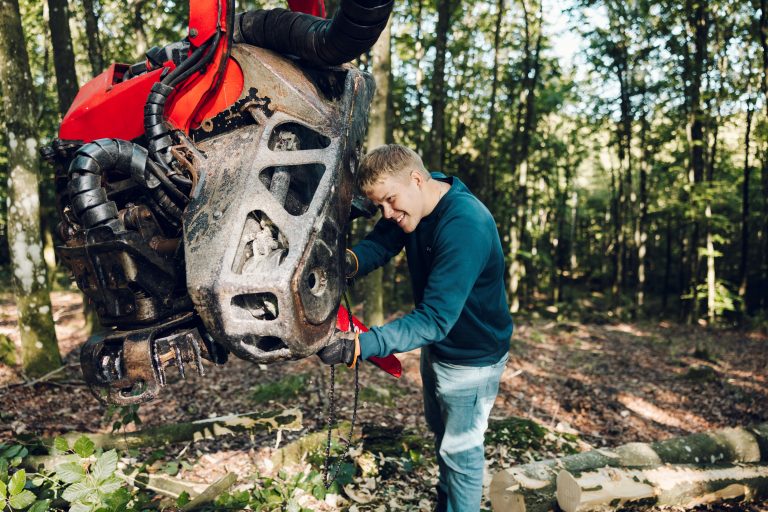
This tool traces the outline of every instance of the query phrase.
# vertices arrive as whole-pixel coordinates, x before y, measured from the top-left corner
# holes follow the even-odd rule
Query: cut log
[[[194,498],[202,494],[209,487],[203,483],[194,483],[185,481],[168,475],[156,473],[155,474],[141,473],[135,470],[127,474],[119,470],[115,474],[129,485],[137,488],[151,491],[157,494],[176,499],[185,492],[190,496]]]
[[[553,509],[556,503],[555,487],[557,474],[562,470],[577,474],[605,467],[651,467],[667,464],[723,464],[768,462],[768,423],[751,428],[729,428],[707,433],[701,433],[654,443],[630,443],[611,450],[599,449],[555,459],[551,459],[510,468],[494,474],[490,488],[490,498],[494,511],[525,512],[543,512]]]
[[[636,469],[614,468],[602,468],[576,475],[564,470],[557,475],[557,503],[564,512],[590,512],[615,509],[625,505],[641,504],[651,506],[672,506],[688,508],[729,499],[751,500],[768,497],[768,465],[746,465],[722,467],[681,465],[666,465],[649,468]]]
[[[220,495],[234,485],[237,480],[237,475],[233,473],[229,473],[215,482],[208,487],[201,493],[181,508],[181,512],[188,512],[202,507],[212,502]]]
[[[62,436],[72,445],[79,438],[85,434],[96,446],[105,449],[127,449],[145,447],[155,447],[173,443],[195,441],[246,432],[282,430],[296,431],[302,429],[302,412],[296,408],[279,411],[256,412],[218,417],[190,422],[164,425],[128,433],[98,434],[78,432],[71,432]],[[47,439],[42,442],[49,447],[53,444],[53,439]]]
[[[318,451],[324,451],[327,443],[328,431],[319,431],[301,437],[275,452],[270,459],[274,468],[280,468],[287,465],[297,464],[309,454]],[[351,423],[347,421],[342,421],[336,428],[332,429],[331,436],[334,441],[336,441],[343,437],[349,436]],[[358,438],[355,433],[352,442],[354,444]]]

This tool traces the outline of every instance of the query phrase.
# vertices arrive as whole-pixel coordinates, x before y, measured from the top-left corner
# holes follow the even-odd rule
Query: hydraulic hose
[[[341,0],[339,8],[334,17],[329,20],[302,13],[297,13],[283,9],[254,10],[238,14],[235,21],[234,42],[250,44],[282,53],[296,56],[309,63],[318,66],[333,66],[351,61],[367,51],[375,44],[386,25],[393,8],[394,0]]]
[[[104,174],[116,169],[135,175],[143,174],[147,159],[147,152],[143,147],[121,139],[99,139],[80,147],[68,169],[69,180],[68,189],[73,212],[75,216],[85,229],[107,224],[111,224],[117,229],[118,210],[114,202],[108,200],[106,191],[101,185]]]

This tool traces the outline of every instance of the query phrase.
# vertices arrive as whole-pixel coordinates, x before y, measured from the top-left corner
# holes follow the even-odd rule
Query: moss
[[[15,365],[17,363],[16,356],[16,349],[14,344],[12,340],[6,335],[0,333],[0,363],[2,363],[11,366]]]
[[[366,386],[360,389],[359,397],[361,401],[379,404],[387,406],[396,406],[397,398],[405,394],[405,391],[395,386]]]
[[[528,419],[512,417],[502,420],[491,422],[485,438],[486,443],[504,444],[509,448],[523,450],[530,449],[539,450],[544,444],[544,439],[549,431],[534,421]]]
[[[259,402],[266,402],[271,400],[282,401],[296,398],[306,392],[307,385],[310,379],[309,374],[292,374],[282,379],[272,382],[261,384],[254,387],[250,396],[252,400]]]

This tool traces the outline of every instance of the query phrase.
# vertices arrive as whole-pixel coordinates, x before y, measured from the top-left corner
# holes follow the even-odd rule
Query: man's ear
[[[424,175],[418,171],[417,170],[413,170],[410,175],[411,179],[415,180],[418,187],[421,188],[425,182],[426,181]]]

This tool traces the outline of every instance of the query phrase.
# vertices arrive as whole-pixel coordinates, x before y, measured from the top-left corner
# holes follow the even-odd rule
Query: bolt
[[[190,38],[194,38],[197,37],[198,33],[198,30],[194,28],[191,28],[189,34],[190,34]]]
[[[215,211],[213,214],[214,219],[218,219],[221,218],[222,214],[222,212],[220,211]]]

